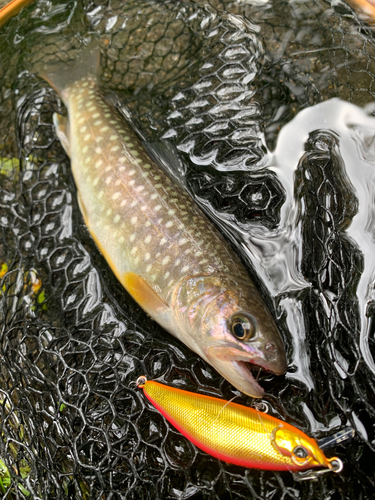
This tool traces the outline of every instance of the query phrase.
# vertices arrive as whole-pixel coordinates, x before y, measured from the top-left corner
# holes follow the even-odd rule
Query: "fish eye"
[[[255,324],[254,320],[249,316],[243,313],[239,313],[241,314],[236,314],[231,317],[230,322],[230,329],[232,333],[237,339],[242,341],[246,341],[250,339],[254,336],[256,331]]]

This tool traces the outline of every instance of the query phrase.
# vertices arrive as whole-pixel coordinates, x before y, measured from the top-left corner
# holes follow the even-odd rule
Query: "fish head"
[[[280,334],[271,315],[259,293],[251,282],[226,276],[195,276],[190,278],[185,278],[175,295],[173,307],[176,315],[176,321],[183,329],[185,334],[193,337],[197,346],[195,350],[225,378],[239,390],[253,397],[263,397],[264,391],[252,375],[251,368],[257,367],[280,375],[286,371],[286,356]]]
[[[309,437],[298,429],[286,424],[280,424],[274,428],[270,436],[271,443],[275,449],[285,457],[289,459],[291,463],[291,467],[296,470],[303,470],[318,467],[332,468],[332,459],[327,459],[323,451],[319,448],[318,444],[314,439]]]

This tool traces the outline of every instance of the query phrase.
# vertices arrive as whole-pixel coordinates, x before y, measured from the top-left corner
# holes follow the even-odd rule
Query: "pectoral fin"
[[[172,312],[169,306],[164,301],[151,287],[142,277],[137,274],[132,272],[129,272],[124,274],[122,282],[125,288],[136,301],[147,313],[167,330],[171,332],[172,326]]]
[[[54,112],[53,117],[53,121],[55,128],[56,134],[60,141],[64,149],[70,158],[70,143],[69,139],[70,135],[69,128],[69,120],[65,117]]]

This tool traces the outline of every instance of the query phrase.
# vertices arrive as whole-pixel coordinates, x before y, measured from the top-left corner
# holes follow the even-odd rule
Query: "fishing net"
[[[325,127],[311,131],[297,162],[292,186],[285,184],[271,160],[280,130],[303,110],[336,97],[363,108],[374,103],[375,47],[373,34],[342,1],[266,2],[99,0],[55,2],[37,0],[0,30],[0,327],[0,487],[4,498],[129,499],[374,499],[375,475],[375,378],[370,356],[375,355],[371,294],[373,278],[365,240],[355,239],[348,232],[357,214],[365,210],[370,229],[372,202],[367,205],[346,172],[342,139]],[[117,281],[89,235],[80,214],[69,162],[53,130],[52,113],[66,113],[56,94],[36,73],[43,65],[70,61],[91,38],[97,39],[101,49],[99,82],[112,100],[151,146],[166,140],[180,158],[180,167],[174,172],[237,249],[265,297],[284,337],[289,363],[287,376],[260,375],[271,412],[319,439],[349,425],[356,429],[356,439],[331,451],[345,462],[342,474],[327,474],[315,482],[299,482],[289,473],[243,469],[220,462],[198,450],[167,423],[133,384],[140,374],[182,388],[251,404],[201,359],[148,318]],[[355,129],[369,166],[375,158],[371,136]],[[297,213],[286,238],[284,209],[290,203]],[[283,258],[285,247],[276,245],[284,238],[295,260]],[[366,309],[363,276],[370,288]]]

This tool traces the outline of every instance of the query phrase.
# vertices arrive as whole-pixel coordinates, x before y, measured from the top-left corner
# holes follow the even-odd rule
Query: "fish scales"
[[[171,181],[167,175],[148,157],[141,142],[118,114],[107,105],[93,79],[86,78],[64,91],[69,111],[72,142],[72,169],[79,191],[85,219],[96,241],[111,240],[111,257],[119,281],[129,270],[152,282],[158,293],[166,300],[170,286],[186,275],[222,273],[237,275],[245,273],[240,263],[204,215],[192,201],[190,197]]]
[[[119,113],[106,102],[95,78],[97,52],[89,45],[77,59],[75,66],[69,69],[63,66],[56,72],[42,75],[57,90],[68,110],[68,118],[54,114],[55,131],[71,160],[73,174],[77,187],[79,204],[86,224],[97,245],[120,282],[150,316],[209,363],[239,390],[258,398],[265,393],[252,375],[251,367],[255,365],[276,373],[285,373],[286,359],[281,337],[271,315],[237,255],[187,193],[174,183],[148,156],[141,141]]]

